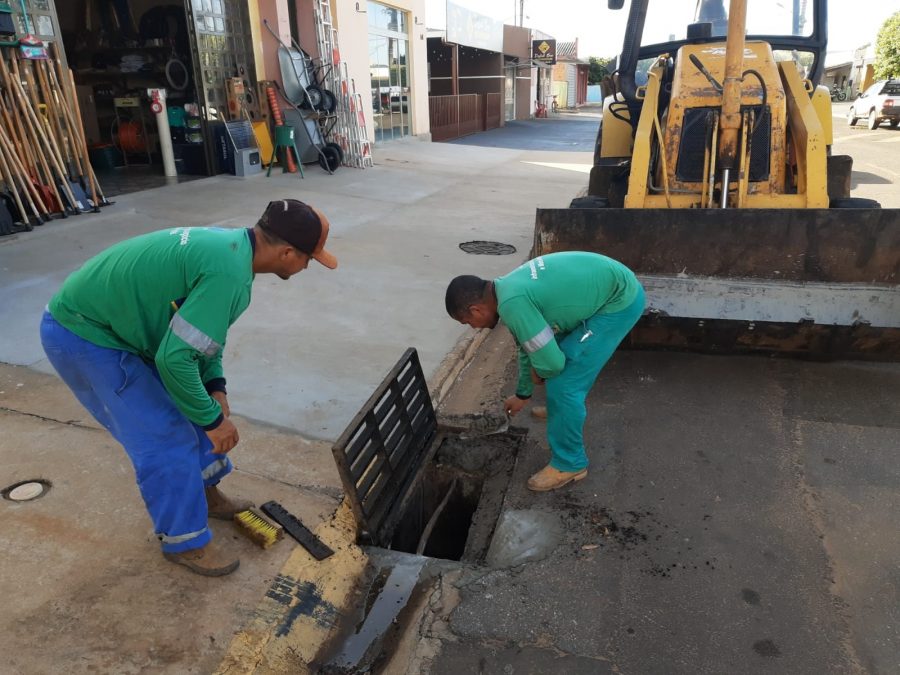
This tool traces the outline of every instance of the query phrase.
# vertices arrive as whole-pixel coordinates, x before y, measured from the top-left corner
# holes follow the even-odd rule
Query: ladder
[[[357,168],[373,167],[372,146],[368,136],[361,96],[356,90],[355,83],[349,76],[348,64],[340,59],[337,31],[333,25],[330,0],[317,0],[314,4],[314,14],[318,51],[326,86],[337,98],[337,120],[332,133],[332,140],[340,146],[344,153],[343,165]]]

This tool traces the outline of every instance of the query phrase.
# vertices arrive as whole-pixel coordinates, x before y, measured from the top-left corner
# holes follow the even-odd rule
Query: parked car
[[[867,118],[867,125],[870,130],[876,129],[882,121],[888,121],[891,128],[896,128],[900,122],[900,80],[881,80],[876,82],[863,92],[859,96],[852,104],[848,112],[848,125],[854,126],[860,118]]]

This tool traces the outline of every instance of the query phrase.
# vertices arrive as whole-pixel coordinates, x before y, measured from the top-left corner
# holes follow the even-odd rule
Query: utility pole
[[[519,25],[521,28],[524,24],[523,22],[524,20],[524,0],[520,0],[519,3]]]

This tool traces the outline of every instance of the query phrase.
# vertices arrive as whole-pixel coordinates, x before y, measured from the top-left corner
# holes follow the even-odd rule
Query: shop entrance
[[[507,121],[512,121],[516,119],[516,63],[510,63],[505,66],[504,81],[504,119]]]
[[[227,171],[230,153],[216,154],[220,145],[230,150],[224,130],[224,120],[230,119],[228,85],[235,77],[241,81],[252,118],[256,116],[255,86],[248,10],[246,0],[94,0],[88,2],[56,2],[56,11],[66,59],[74,75],[91,161],[108,196],[165,185],[157,126],[146,89],[165,88],[167,113],[179,182]]]
[[[375,141],[380,142],[410,135],[412,103],[409,83],[409,68],[408,13],[370,0],[367,6],[369,21],[369,55]]]

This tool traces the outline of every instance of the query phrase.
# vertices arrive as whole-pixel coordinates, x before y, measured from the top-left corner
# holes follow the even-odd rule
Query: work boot
[[[224,520],[232,520],[235,514],[246,510],[255,506],[250,500],[233,499],[226,496],[220,491],[217,486],[210,486],[205,489],[209,517]]]
[[[531,416],[537,419],[546,421],[548,416],[547,412],[547,408],[544,406],[534,406],[531,410]]]
[[[178,553],[163,553],[164,557],[171,562],[185,566],[193,572],[200,575],[214,577],[228,575],[238,568],[240,559],[232,559],[222,553],[210,542],[203,547]]]
[[[575,481],[579,481],[587,476],[587,470],[586,468],[576,472],[562,472],[548,465],[528,479],[527,488],[533,491],[548,491],[556,489]]]

